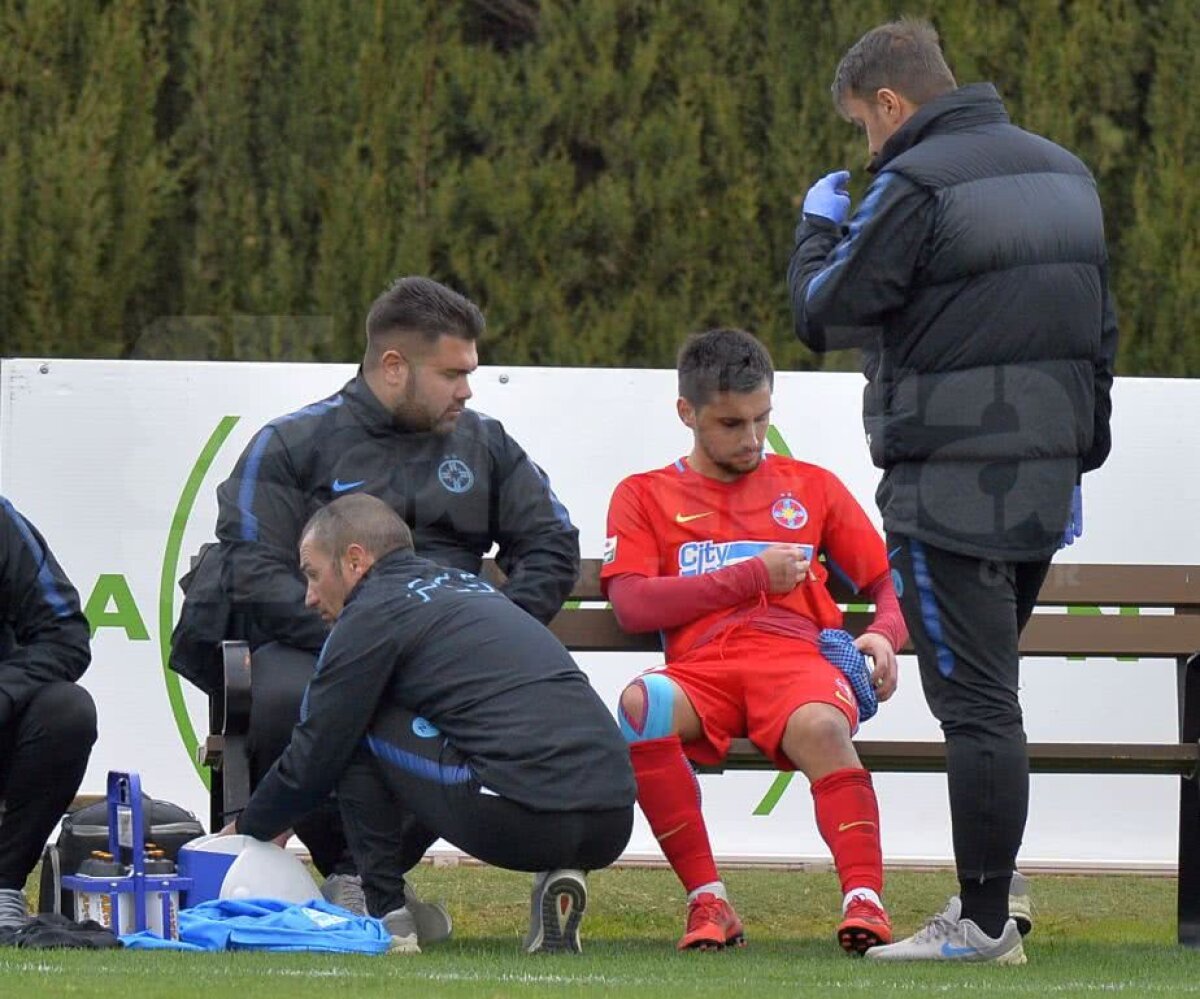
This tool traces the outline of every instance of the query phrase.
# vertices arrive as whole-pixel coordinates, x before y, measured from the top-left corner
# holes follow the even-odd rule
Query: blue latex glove
[[[824,218],[838,225],[843,225],[850,211],[851,199],[847,191],[847,184],[850,177],[849,171],[839,170],[822,177],[810,188],[805,197],[802,210],[804,214]]]
[[[1060,545],[1060,549],[1070,545],[1078,538],[1082,536],[1083,528],[1082,487],[1077,484],[1074,489],[1070,514]]]

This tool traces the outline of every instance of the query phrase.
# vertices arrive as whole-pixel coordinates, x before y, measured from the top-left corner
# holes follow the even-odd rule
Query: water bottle
[[[164,939],[178,939],[179,892],[175,886],[176,864],[165,856],[161,849],[147,849],[144,859],[146,928]],[[148,842],[148,848],[155,845]]]
[[[76,876],[83,885],[74,889],[76,922],[92,919],[119,935],[133,932],[134,916],[132,901],[129,895],[118,896],[118,910],[114,923],[113,898],[118,885],[128,877],[128,869],[107,852],[93,851],[91,855],[82,862]]]

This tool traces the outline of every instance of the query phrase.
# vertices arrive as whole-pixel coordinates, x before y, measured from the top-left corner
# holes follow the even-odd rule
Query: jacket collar
[[[964,130],[988,124],[1008,124],[1010,119],[1001,99],[991,82],[967,85],[940,96],[920,107],[915,114],[890,137],[868,168],[871,173],[877,173],[891,161],[931,135]]]

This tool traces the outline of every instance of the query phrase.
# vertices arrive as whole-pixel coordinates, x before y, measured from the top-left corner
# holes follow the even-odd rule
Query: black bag
[[[179,618],[171,637],[169,666],[208,695],[219,694],[223,687],[223,668],[219,643],[230,636],[232,609],[223,589],[221,580],[222,562],[222,547],[218,542],[202,545],[191,569],[178,582],[185,595]]]
[[[57,913],[74,918],[74,893],[61,887],[61,877],[78,873],[82,863],[94,851],[109,852],[108,803],[102,800],[76,810],[64,817],[57,842],[45,848],[42,860],[38,912]],[[143,794],[144,839],[163,851],[165,857],[174,861],[183,844],[205,833],[204,828],[192,813],[170,802],[151,799]]]

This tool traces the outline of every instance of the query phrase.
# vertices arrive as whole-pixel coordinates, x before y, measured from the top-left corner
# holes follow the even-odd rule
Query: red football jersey
[[[827,591],[828,568],[815,559],[818,552],[858,589],[870,584],[889,570],[885,546],[880,534],[840,480],[825,468],[768,453],[756,470],[729,483],[701,475],[681,459],[664,468],[628,476],[618,485],[610,501],[602,580],[628,573],[651,577],[702,575],[751,558],[774,543],[811,546],[809,578],[786,594],[767,594],[769,604],[803,615],[819,629],[841,627],[842,613]],[[708,614],[666,633],[667,661],[678,659],[726,617],[747,612],[756,600]]]

